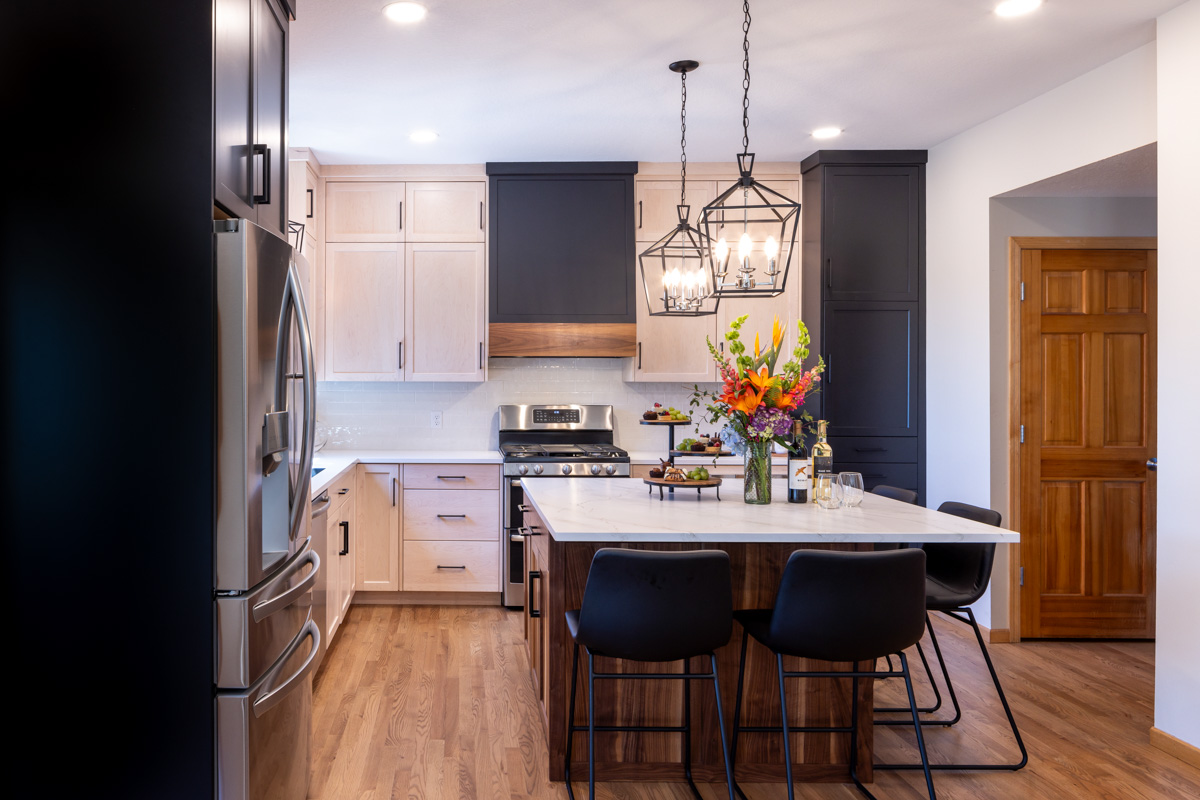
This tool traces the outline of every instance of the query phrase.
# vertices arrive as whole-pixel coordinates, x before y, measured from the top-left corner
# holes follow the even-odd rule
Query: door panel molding
[[[1148,267],[1145,271],[1105,270],[1105,277],[1094,286],[1079,285],[1078,302],[1084,315],[1088,307],[1111,314],[1147,314],[1152,326],[1157,321],[1157,237],[1010,237],[1008,242],[1009,286],[1009,410],[1009,523],[1020,532],[1022,516],[1022,498],[1027,504],[1040,495],[1042,479],[1066,482],[1084,478],[1082,465],[1074,467],[1071,448],[1063,448],[1050,463],[1022,470],[1022,447],[1035,446],[1042,438],[1040,411],[1027,399],[1023,405],[1021,390],[1021,366],[1024,358],[1042,358],[1040,343],[1021,340],[1022,274],[1027,269],[1040,266],[1041,250],[1148,250]],[[1021,566],[1037,566],[1038,558],[1011,546],[1008,570],[1010,641],[1020,641],[1022,635]],[[1043,280],[1025,284],[1025,303],[1037,306],[1054,299],[1057,313],[1070,313],[1058,308],[1071,288],[1071,280],[1053,287],[1053,298]],[[1134,477],[1121,462],[1123,454],[1112,453],[1112,466],[1102,470],[1103,475],[1091,475],[1098,496]],[[1131,319],[1121,330],[1123,334],[1142,334],[1142,375],[1147,381],[1157,373],[1157,349],[1148,346],[1151,330]],[[1133,449],[1154,451],[1156,425],[1156,403],[1150,402],[1142,421],[1143,443]],[[1091,576],[1111,590],[1129,582],[1132,576],[1111,573]],[[1110,342],[1098,332],[1083,334],[1084,339],[1095,335],[1099,351],[1097,365],[1105,369]],[[1146,591],[1154,595],[1154,539],[1151,535],[1147,557],[1151,566]],[[1149,532],[1155,529],[1155,508],[1152,501],[1142,506]],[[1092,399],[1106,404],[1128,400],[1124,395]],[[1154,621],[1154,602],[1146,611],[1151,628]],[[1151,380],[1146,387],[1152,400],[1155,387]],[[1045,326],[1044,332],[1059,331],[1059,325]],[[1120,440],[1130,432],[1122,425]],[[1115,593],[1105,594],[1111,600]]]

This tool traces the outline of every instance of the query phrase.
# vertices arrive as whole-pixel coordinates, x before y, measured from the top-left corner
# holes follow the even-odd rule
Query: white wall
[[[989,199],[1007,191],[1156,141],[1155,46],[1151,43],[930,149],[927,171],[927,359],[928,501],[932,507],[949,498],[985,506],[990,504],[989,317]],[[985,603],[976,609],[983,624],[993,625],[989,607]]]
[[[1197,399],[1200,395],[1200,328],[1196,306],[1200,299],[1200,258],[1197,254],[1195,229],[1200,212],[1197,196],[1200,180],[1200,0],[1193,0],[1160,17],[1158,25],[1159,239],[1159,315],[1158,456],[1163,469],[1158,474],[1158,594],[1155,701],[1155,727],[1200,748],[1200,562],[1200,525],[1196,517],[1193,466],[1200,447],[1200,418],[1197,414]]]
[[[1151,197],[1006,197],[990,200],[990,271],[989,282],[990,304],[990,466],[991,474],[990,507],[1000,512],[1008,523],[1013,523],[1009,501],[1008,442],[1008,355],[1007,344],[1009,317],[1008,298],[1008,238],[1016,236],[1155,236],[1157,231],[1157,199]],[[990,606],[991,628],[1009,628],[1009,583],[998,579],[989,588],[990,594],[980,601],[980,606]],[[993,575],[1007,576],[1009,556],[1006,546],[998,549]]]

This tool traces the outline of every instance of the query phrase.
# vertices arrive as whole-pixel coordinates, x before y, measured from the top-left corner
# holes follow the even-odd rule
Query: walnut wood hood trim
[[[636,355],[636,323],[490,323],[489,328],[489,342],[488,353],[490,357],[632,357]]]

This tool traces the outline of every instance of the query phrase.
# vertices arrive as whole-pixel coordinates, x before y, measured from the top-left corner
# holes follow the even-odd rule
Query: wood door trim
[[[1021,517],[1021,465],[1020,461],[1021,393],[1020,371],[1021,363],[1021,300],[1020,287],[1024,251],[1058,249],[1157,250],[1157,237],[1008,237],[1008,274],[1009,339],[1008,343],[1009,429],[1008,459],[1009,467],[1008,501],[1010,526],[1019,532]],[[1019,546],[1010,547],[1009,568],[1009,641],[1021,641],[1020,569],[1022,560]],[[1157,319],[1156,282],[1149,287],[1148,310],[1154,312],[1153,319]],[[1156,423],[1156,411],[1153,405],[1147,412],[1151,415],[1148,420],[1152,431]],[[1157,352],[1148,353],[1153,362],[1147,366],[1156,368]],[[1151,258],[1156,260],[1156,254],[1152,253]],[[1153,615],[1153,603],[1150,610]]]

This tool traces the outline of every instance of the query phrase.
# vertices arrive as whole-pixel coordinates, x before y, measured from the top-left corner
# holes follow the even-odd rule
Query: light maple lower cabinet
[[[496,592],[500,590],[500,469],[497,465],[427,464],[404,465],[403,560],[403,589],[409,591]]]
[[[325,246],[325,341],[324,356],[326,380],[376,381],[403,381],[405,320],[404,244],[394,243],[332,243]]]
[[[354,585],[358,591],[398,591],[401,587],[401,559],[399,527],[403,494],[400,484],[400,466],[392,464],[358,464],[356,486],[357,491],[356,508],[358,550]]]
[[[357,551],[355,471],[350,470],[335,480],[328,492],[331,502],[326,519],[326,548],[321,555],[326,587],[326,630],[321,632],[330,646],[348,610],[355,591],[354,573]]]
[[[548,536],[544,525],[535,511],[526,511],[523,516],[530,533],[526,540],[525,555],[525,632],[535,692],[540,704],[545,722],[547,713],[547,692],[546,677],[549,673],[549,650],[547,640],[547,622],[544,615],[549,607],[549,577]],[[526,501],[525,506],[532,509],[532,504]]]

